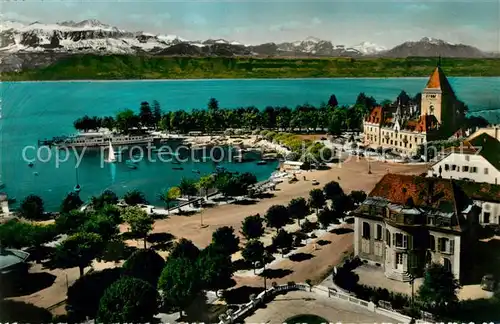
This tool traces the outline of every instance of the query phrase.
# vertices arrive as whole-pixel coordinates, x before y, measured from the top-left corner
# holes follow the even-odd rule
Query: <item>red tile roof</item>
[[[426,88],[433,89],[441,89],[441,81],[442,77],[441,75],[442,73],[444,77],[444,74],[440,68],[441,67],[436,67],[432,74],[431,75],[426,86]]]
[[[406,205],[411,200],[415,207],[430,207],[445,212],[456,212],[455,199],[455,193],[452,181],[448,179],[430,178],[409,175],[393,174],[387,174],[377,183],[374,189],[370,192],[369,196],[374,197],[379,197],[384,198],[395,204]]]
[[[453,90],[447,78],[442,69],[438,65],[430,76],[426,86],[426,89],[435,89],[440,90],[444,93],[449,93],[453,95],[455,97],[454,91]]]
[[[381,124],[384,113],[383,108],[382,106],[376,106],[378,107],[374,107],[368,116],[365,121],[369,123],[374,123]]]

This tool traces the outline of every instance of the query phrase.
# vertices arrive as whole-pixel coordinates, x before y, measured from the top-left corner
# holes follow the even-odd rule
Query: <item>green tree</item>
[[[216,229],[212,234],[212,244],[218,248],[221,251],[227,254],[227,255],[231,255],[239,250],[239,238],[234,234],[234,230],[232,227],[224,226]]]
[[[30,220],[42,220],[44,217],[44,205],[43,201],[39,196],[35,195],[29,195],[22,201],[19,207],[19,212],[21,215],[23,217]]]
[[[168,190],[168,191],[163,193],[160,197],[161,200],[166,204],[167,212],[168,214],[169,212],[169,211],[171,203],[176,201],[181,195],[180,189],[177,187],[173,187]]]
[[[246,262],[252,265],[255,275],[255,269],[256,263],[262,261],[265,250],[264,246],[262,242],[258,240],[250,240],[245,246],[243,250],[242,251],[242,256],[245,261]]]
[[[159,124],[162,118],[162,111],[159,102],[156,100],[154,100],[152,105],[153,109],[153,117],[155,128]]]
[[[179,311],[181,316],[183,309],[190,305],[200,291],[200,277],[196,265],[193,260],[180,257],[181,258],[171,258],[169,257],[162,272],[158,282],[158,288],[161,292],[161,297],[163,301],[165,308],[174,311]]]
[[[47,242],[51,241],[56,237],[57,233],[56,227],[53,225],[37,225],[15,219],[12,219],[0,225],[0,241],[2,247],[6,247],[19,249],[27,247],[38,247]]]
[[[276,229],[277,230],[281,228],[286,225],[289,221],[290,219],[290,215],[287,208],[285,206],[281,205],[272,205],[267,211],[264,217],[268,226]]]
[[[139,121],[140,121],[139,117],[135,115],[135,114],[132,110],[128,109],[127,109],[120,112],[116,115],[116,128],[121,132],[126,134],[130,133],[131,129],[139,126]]]
[[[363,191],[351,191],[351,193],[349,195],[354,204],[360,204],[365,200],[367,196],[365,192]]]
[[[332,208],[335,212],[336,218],[343,218],[346,211],[350,209],[352,209],[353,205],[352,201],[350,197],[351,196],[341,195],[337,195],[339,196],[335,196],[332,200]]]
[[[104,215],[100,214],[94,214],[84,222],[84,224],[80,227],[79,231],[86,233],[94,233],[100,235],[104,241],[109,241],[114,237],[119,234],[119,229],[116,223],[110,218]]]
[[[126,193],[123,198],[126,204],[131,206],[135,206],[139,204],[147,204],[148,202],[145,197],[143,193],[137,190],[131,190]]]
[[[165,260],[157,253],[151,249],[142,249],[136,251],[127,259],[123,265],[123,274],[137,278],[148,282],[154,287],[156,287],[160,275],[165,265]]]
[[[153,230],[154,219],[148,215],[145,211],[138,207],[134,206],[135,207],[127,207],[122,216],[126,223],[127,222],[130,228],[130,232],[136,237],[143,238],[144,240],[144,248],[147,248],[147,236]]]
[[[196,260],[200,253],[200,251],[193,243],[193,242],[184,238],[181,238],[174,246],[170,252],[168,259],[181,258],[183,258],[188,259],[193,261]]]
[[[264,220],[260,215],[261,214],[255,214],[257,215],[252,215],[245,218],[242,223],[242,228],[241,232],[245,238],[246,240],[256,239],[260,238],[264,233],[264,228],[263,224]]]
[[[99,303],[99,307],[97,317],[98,321],[104,323],[149,323],[153,321],[154,317],[159,312],[159,296],[157,290],[147,282],[133,277],[123,277],[109,286],[104,293]]]
[[[192,179],[182,178],[179,187],[180,190],[182,195],[187,196],[189,202],[191,196],[195,196],[197,193],[196,181]]]
[[[282,229],[281,228],[273,238],[273,242],[272,243],[277,249],[281,250],[282,258],[283,256],[285,251],[291,248],[293,244],[293,235]]]
[[[112,191],[108,189],[102,192],[99,196],[95,197],[95,196],[91,198],[91,203],[92,207],[96,210],[98,210],[102,208],[107,205],[115,205],[117,204],[119,200],[117,195]]]
[[[139,116],[141,124],[144,127],[149,127],[147,128],[154,126],[154,122],[155,122],[153,113],[149,104],[147,101],[143,101],[145,102],[141,102]]]
[[[290,201],[288,205],[288,210],[291,217],[297,220],[297,223],[300,227],[300,220],[305,218],[309,213],[309,207],[306,200],[302,197],[298,197],[300,198],[295,198]]]
[[[210,98],[208,104],[208,110],[214,112],[212,111],[217,111],[219,108],[219,104],[216,98]]]
[[[80,277],[83,276],[85,267],[90,266],[93,260],[102,252],[103,246],[103,241],[101,237],[94,233],[77,233],[70,236],[59,245],[56,248],[54,255],[54,261],[57,266],[61,268],[67,268],[78,267],[80,272]]]
[[[111,220],[116,224],[122,224],[121,211],[116,205],[110,205],[106,204],[103,208],[99,210],[99,213],[105,216]]]
[[[342,134],[342,123],[341,116],[340,116],[337,114],[332,114],[329,120],[328,129],[329,134],[337,136]]]
[[[338,106],[338,101],[335,95],[336,94],[332,94],[329,99],[328,102],[328,106],[334,108]]]
[[[322,227],[326,229],[328,226],[335,222],[336,218],[335,212],[328,208],[324,208],[317,214],[317,218]]]
[[[83,202],[80,197],[78,193],[72,192],[70,192],[63,200],[60,208],[60,212],[62,213],[66,213],[79,208],[83,205]]]
[[[312,189],[309,194],[309,204],[311,207],[316,209],[316,213],[318,213],[320,208],[323,208],[326,202],[326,199],[321,189]]]
[[[78,232],[81,227],[89,218],[89,214],[86,212],[82,212],[78,210],[73,210],[68,213],[61,214],[55,219],[55,223],[57,230],[61,233],[72,234]]]
[[[118,267],[116,268],[106,269],[99,271],[95,271],[84,275],[79,278],[68,288],[66,304],[68,312],[68,317],[72,320],[69,322],[79,323],[83,322],[87,317],[94,318],[96,317],[99,306],[99,302],[105,291],[109,286],[120,278],[122,273],[122,269]]]
[[[423,282],[418,291],[418,298],[424,305],[428,309],[440,312],[446,311],[450,306],[454,306],[458,301],[457,293],[460,288],[460,284],[453,274],[442,265],[434,263],[426,268]]]
[[[209,190],[215,186],[215,181],[213,176],[212,175],[208,175],[200,178],[197,184],[197,186],[200,190],[204,190],[205,196],[207,196]]]
[[[200,252],[200,254],[197,260],[197,267],[199,275],[201,287],[202,289],[216,291],[229,288],[233,284],[232,277],[234,270],[232,264],[231,257],[226,250],[221,250],[221,247],[212,243]]]
[[[338,182],[334,181],[333,181],[326,183],[323,188],[324,195],[326,199],[330,199],[331,200],[335,198],[337,196],[344,195],[344,193]]]

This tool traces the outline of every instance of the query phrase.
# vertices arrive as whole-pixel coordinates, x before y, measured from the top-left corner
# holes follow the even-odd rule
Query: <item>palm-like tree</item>
[[[181,193],[180,189],[177,187],[172,187],[167,191],[163,193],[160,195],[160,199],[166,204],[167,212],[168,214],[169,212],[170,204],[175,201],[180,197]]]
[[[180,191],[182,195],[187,196],[188,200],[188,202],[190,201],[190,197],[196,195],[198,191],[196,186],[196,182],[192,179],[183,178],[180,183],[179,186]]]

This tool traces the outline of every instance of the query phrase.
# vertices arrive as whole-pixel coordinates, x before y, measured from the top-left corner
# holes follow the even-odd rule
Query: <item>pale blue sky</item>
[[[407,40],[416,40],[425,36],[440,38],[451,42],[471,44],[486,50],[500,50],[500,0],[440,1],[397,0],[375,1],[371,0],[357,1],[283,1],[202,1],[198,0],[172,1],[124,1],[52,0],[18,1],[0,3],[3,19],[15,19],[29,21],[54,22],[68,20],[96,19],[123,29],[177,35],[190,40],[216,38],[235,40],[248,44],[299,40],[311,36],[332,41],[335,44],[353,45],[363,41],[368,41],[385,46],[390,47]]]

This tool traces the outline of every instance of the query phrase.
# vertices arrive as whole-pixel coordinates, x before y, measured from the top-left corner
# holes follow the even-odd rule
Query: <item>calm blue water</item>
[[[37,139],[75,133],[72,124],[75,119],[86,114],[100,116],[113,115],[121,109],[130,108],[137,111],[141,101],[159,100],[163,110],[204,108],[210,97],[218,98],[221,107],[255,106],[262,108],[268,105],[286,105],[292,107],[298,104],[308,103],[316,105],[327,100],[331,94],[335,94],[340,104],[352,104],[359,92],[364,92],[380,101],[395,98],[402,89],[413,95],[423,89],[427,78],[389,78],[385,79],[294,79],[272,80],[212,80],[75,82],[3,82],[0,89],[3,117],[0,121],[0,155],[2,180],[6,185],[5,192],[19,200],[28,194],[35,193],[43,197],[49,210],[57,208],[64,195],[73,188],[76,180],[74,163],[66,162],[56,169],[54,158],[48,163],[37,163],[31,170],[22,159],[22,149],[28,145],[36,145]],[[98,157],[90,154],[85,156],[79,170],[79,179],[82,186],[82,197],[86,198],[109,188],[121,194],[132,188],[142,190],[150,201],[158,203],[157,195],[163,190],[178,183],[183,176],[198,177],[191,169],[199,169],[201,174],[213,172],[213,167],[211,163],[184,166],[185,171],[173,171],[170,164],[141,162],[137,170],[130,170],[123,164],[117,164],[112,171],[109,165],[101,169]],[[451,83],[460,99],[468,104],[471,112],[496,121],[498,111],[493,110],[500,107],[500,78],[449,78]],[[267,178],[276,165],[260,166],[251,163],[240,165],[229,165],[228,169],[255,172],[260,180]],[[39,172],[37,177],[32,172]]]

